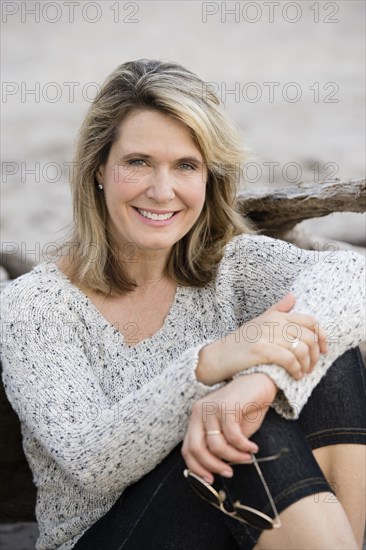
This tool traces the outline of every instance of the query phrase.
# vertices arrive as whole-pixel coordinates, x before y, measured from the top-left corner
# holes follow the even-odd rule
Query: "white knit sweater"
[[[118,329],[106,321],[87,297],[52,263],[43,263],[10,284],[2,293],[2,344],[3,380],[8,398],[21,420],[24,450],[31,467],[38,492],[36,511],[40,534],[35,548],[69,550],[87,529],[108,511],[125,488],[153,469],[184,438],[193,402],[221,386],[206,386],[195,378],[199,350],[208,342],[218,339],[263,312],[291,290],[297,299],[294,311],[315,315],[330,337],[329,353],[321,356],[313,372],[297,382],[277,365],[259,365],[243,372],[265,371],[281,389],[274,405],[276,410],[286,418],[296,418],[316,385],[336,358],[365,339],[365,259],[354,252],[319,252],[302,250],[286,242],[260,235],[239,235],[227,245],[214,280],[202,289],[178,286],[173,304],[161,329],[135,346],[128,346]]]

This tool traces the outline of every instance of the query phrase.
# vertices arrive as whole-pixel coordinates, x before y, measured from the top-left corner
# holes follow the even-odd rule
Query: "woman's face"
[[[163,250],[167,251],[189,231],[200,215],[205,199],[207,171],[201,154],[186,127],[178,121],[158,111],[146,109],[133,111],[127,115],[120,127],[118,140],[113,143],[106,164],[100,167],[97,176],[98,182],[103,184],[103,191],[109,216],[109,229],[116,240],[121,244],[132,243],[143,251]]]

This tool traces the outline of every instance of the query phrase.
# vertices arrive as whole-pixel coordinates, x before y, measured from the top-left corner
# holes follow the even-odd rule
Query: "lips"
[[[149,219],[156,221],[165,221],[172,218],[175,214],[173,212],[167,213],[159,213],[159,214],[144,210],[140,209],[137,209],[139,213],[140,214],[146,218]]]
[[[167,211],[151,209],[142,209],[137,207],[133,207],[140,220],[149,225],[153,225],[158,227],[168,225],[175,221],[181,211],[172,211],[174,210]]]

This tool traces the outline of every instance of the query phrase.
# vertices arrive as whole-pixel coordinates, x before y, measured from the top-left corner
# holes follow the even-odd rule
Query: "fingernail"
[[[223,477],[227,477],[229,478],[233,476],[233,472],[230,470],[225,469],[225,470],[222,471],[221,474]]]
[[[208,476],[204,476],[203,478],[206,482],[210,484],[213,483],[213,478]]]
[[[248,453],[243,453],[242,458],[243,462],[250,462],[252,459],[252,454],[255,454],[252,452],[251,451],[249,455]]]

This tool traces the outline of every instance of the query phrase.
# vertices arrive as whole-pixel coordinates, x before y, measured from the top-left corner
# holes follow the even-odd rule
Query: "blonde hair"
[[[236,235],[243,233],[257,233],[254,225],[238,213],[236,206],[236,196],[238,188],[238,168],[247,157],[237,130],[228,119],[217,96],[193,73],[178,64],[156,60],[142,59],[125,63],[116,68],[106,80],[90,107],[79,132],[75,152],[71,182],[74,220],[71,238],[73,253],[67,272],[72,282],[81,284],[104,293],[123,293],[132,290],[137,284],[128,277],[121,261],[118,243],[113,242],[107,228],[108,214],[102,193],[98,190],[96,174],[100,166],[106,163],[112,143],[118,138],[118,130],[126,115],[134,110],[154,109],[175,118],[187,127],[207,166],[207,181],[205,202],[200,216],[187,234],[172,247],[165,268],[165,275],[182,285],[202,287],[213,278],[215,269],[223,254],[223,247]],[[94,254],[89,254],[92,246]]]

